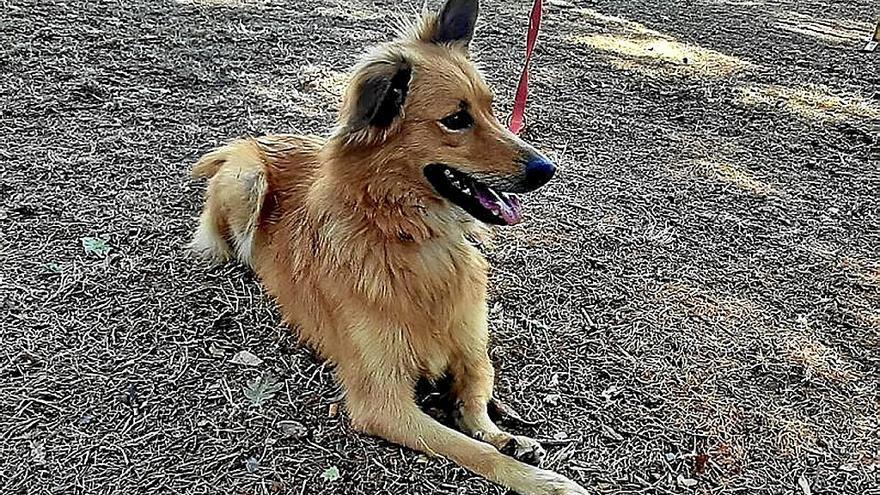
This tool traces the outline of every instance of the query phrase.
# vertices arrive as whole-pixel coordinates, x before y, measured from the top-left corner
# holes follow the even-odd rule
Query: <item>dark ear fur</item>
[[[357,87],[357,98],[347,126],[352,131],[359,130],[371,126],[383,129],[389,127],[400,113],[405,102],[411,77],[412,68],[407,62],[401,61],[397,63],[378,62],[367,70],[367,73]]]
[[[474,33],[477,18],[479,10],[479,4],[478,0],[448,0],[442,8],[438,16],[436,30],[433,37],[434,43],[450,43],[461,42],[467,45],[471,40]]]

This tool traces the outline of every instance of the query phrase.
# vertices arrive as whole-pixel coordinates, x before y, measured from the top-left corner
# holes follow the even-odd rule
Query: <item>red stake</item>
[[[513,110],[509,123],[509,129],[515,134],[519,134],[525,126],[525,110],[528,93],[528,73],[531,57],[536,43],[539,30],[542,12],[542,0],[535,0],[533,6],[531,13],[527,38],[526,56],[524,65],[517,88]]]

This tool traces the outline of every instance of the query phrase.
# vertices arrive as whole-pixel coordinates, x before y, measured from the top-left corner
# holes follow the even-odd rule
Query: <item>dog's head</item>
[[[336,138],[349,151],[370,153],[379,166],[372,172],[401,185],[435,197],[440,205],[454,204],[482,222],[499,225],[513,225],[521,220],[520,202],[515,194],[533,191],[547,183],[555,173],[554,164],[505,128],[492,111],[493,95],[471,60],[468,47],[473,35],[478,12],[477,0],[448,0],[438,14],[426,14],[409,32],[371,52],[356,69],[343,101]]]

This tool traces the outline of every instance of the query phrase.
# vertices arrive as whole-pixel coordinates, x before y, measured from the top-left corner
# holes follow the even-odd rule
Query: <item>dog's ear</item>
[[[436,43],[458,43],[469,44],[473,36],[479,11],[479,0],[447,0],[438,15],[432,41]]]
[[[347,141],[365,143],[380,140],[392,132],[402,113],[406,99],[412,74],[412,65],[402,58],[395,60],[374,60],[363,65],[357,70],[348,88],[340,115],[343,133],[347,134]]]

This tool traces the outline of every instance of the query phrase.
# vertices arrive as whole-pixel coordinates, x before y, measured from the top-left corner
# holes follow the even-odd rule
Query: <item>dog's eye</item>
[[[460,131],[469,129],[474,126],[474,121],[471,115],[466,110],[461,110],[440,120],[441,125],[451,131]]]

